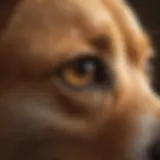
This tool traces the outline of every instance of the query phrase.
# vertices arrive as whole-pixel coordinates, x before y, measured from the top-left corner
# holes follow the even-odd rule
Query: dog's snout
[[[160,141],[158,141],[152,145],[149,150],[149,160],[160,160]]]

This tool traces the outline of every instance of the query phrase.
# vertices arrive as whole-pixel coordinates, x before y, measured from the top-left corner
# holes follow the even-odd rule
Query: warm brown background
[[[145,27],[152,36],[153,41],[155,45],[157,53],[157,57],[155,60],[155,79],[154,83],[155,89],[160,95],[160,6],[158,2],[158,0],[128,0],[136,11],[137,11],[138,16],[139,15],[144,27]]]

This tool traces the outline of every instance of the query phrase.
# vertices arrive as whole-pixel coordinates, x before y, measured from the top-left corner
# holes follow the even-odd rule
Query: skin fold
[[[159,99],[152,89],[150,84],[152,76],[148,69],[150,66],[149,61],[154,55],[154,51],[149,37],[143,28],[129,5],[124,0],[14,0],[1,0],[0,5],[0,97],[0,159],[3,160],[148,160],[148,149],[159,137],[159,127],[158,127],[160,116]],[[80,77],[75,70],[76,63],[85,64],[78,61],[80,56],[85,63],[88,59],[101,69],[86,73],[86,77]],[[99,82],[101,87],[97,86],[97,81],[93,80],[94,74],[102,75],[104,70],[106,76],[103,82]],[[70,65],[72,61],[75,65]]]

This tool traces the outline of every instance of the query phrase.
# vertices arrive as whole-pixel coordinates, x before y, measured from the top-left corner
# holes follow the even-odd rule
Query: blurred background
[[[160,96],[160,7],[158,3],[158,0],[127,0],[131,5],[136,12],[140,19],[142,23],[145,28],[149,33],[152,37],[156,50],[156,57],[154,61],[155,67],[155,71],[154,76],[155,74],[154,81],[153,88],[154,86],[154,88]]]

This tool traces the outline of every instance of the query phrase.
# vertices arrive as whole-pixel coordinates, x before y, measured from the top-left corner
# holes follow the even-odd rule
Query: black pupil
[[[80,61],[75,64],[75,69],[77,73],[81,76],[83,76],[91,72],[95,72],[96,68],[96,64],[92,61],[90,60],[86,60],[82,61],[84,60],[78,60]]]
[[[75,65],[75,70],[78,75],[81,76],[85,76],[87,74],[93,72],[91,73],[95,76],[94,77],[93,81],[100,83],[105,81],[106,79],[106,72],[105,74],[106,69],[105,65],[102,61],[97,58],[93,57],[89,58],[83,59],[80,59],[76,61],[74,67]]]

